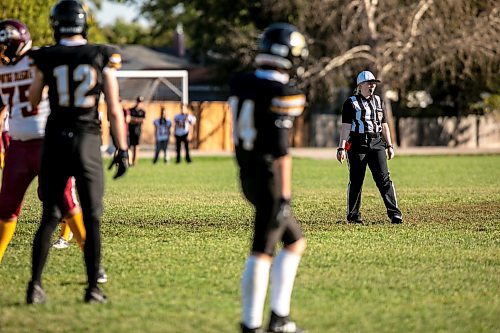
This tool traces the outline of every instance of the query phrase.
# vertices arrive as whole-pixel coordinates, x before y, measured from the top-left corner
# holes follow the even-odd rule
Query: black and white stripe
[[[378,112],[382,112],[381,100],[379,96],[375,95],[371,99],[367,100],[360,95],[352,96],[350,98],[355,111],[355,116],[352,122],[351,131],[357,133],[377,133],[381,132],[381,123],[382,119],[379,119]]]

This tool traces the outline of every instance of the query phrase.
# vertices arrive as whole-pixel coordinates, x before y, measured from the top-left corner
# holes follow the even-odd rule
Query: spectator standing
[[[381,97],[374,94],[377,85],[380,81],[369,71],[361,71],[357,77],[357,86],[353,95],[344,102],[342,110],[342,123],[339,144],[337,151],[337,159],[341,164],[345,159],[347,154],[349,169],[349,177],[347,205],[347,222],[352,223],[363,223],[360,212],[362,188],[367,166],[370,168],[373,178],[385,204],[388,216],[393,224],[399,224],[403,222],[402,215],[397,203],[396,192],[388,170],[387,159],[392,159],[395,155],[389,127],[387,123],[386,116]]]
[[[161,106],[160,114],[160,118],[154,120],[155,134],[155,153],[153,161],[154,164],[157,163],[158,158],[161,151],[163,151],[164,157],[164,163],[168,163],[168,147],[172,122],[166,118],[165,113],[165,108]]]
[[[98,274],[101,258],[101,239],[100,226],[103,209],[104,181],[101,152],[101,123],[99,118],[98,103],[100,95],[104,93],[112,132],[118,144],[118,149],[114,158],[117,169],[114,179],[124,175],[128,166],[128,149],[126,141],[122,109],[119,100],[118,82],[114,71],[121,66],[121,57],[116,48],[104,45],[89,44],[86,39],[87,31],[87,14],[78,0],[61,0],[52,8],[50,19],[56,44],[42,48],[32,54],[36,68],[34,77],[29,92],[29,100],[32,105],[39,105],[45,85],[49,87],[48,91],[51,111],[47,121],[41,160],[40,185],[43,198],[42,220],[33,241],[32,262],[32,276],[27,288],[26,299],[28,304],[46,302],[46,296],[42,286],[42,275],[49,251],[51,238],[61,214],[61,200],[68,178],[74,176],[81,203],[86,234],[84,253],[88,286],[84,295],[84,302],[106,303],[107,298],[98,286]]]
[[[190,157],[189,148],[189,134],[191,126],[195,124],[196,120],[195,116],[187,113],[187,105],[181,102],[181,108],[180,112],[174,118],[175,127],[176,149],[176,163],[180,163],[181,159],[181,144],[184,144],[185,152],[185,158],[187,163],[191,163],[192,161]]]
[[[129,144],[131,151],[131,165],[135,165],[137,161],[139,154],[139,147],[140,138],[142,130],[142,125],[144,121],[145,117],[145,111],[143,108],[144,97],[139,95],[136,99],[136,104],[130,110],[130,120],[128,126]]]

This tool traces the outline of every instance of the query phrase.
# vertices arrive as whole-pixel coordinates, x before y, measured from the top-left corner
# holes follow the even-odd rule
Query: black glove
[[[126,171],[129,166],[128,159],[128,151],[126,150],[118,149],[115,153],[115,154],[109,166],[108,165],[108,170],[109,170],[115,165],[117,166],[117,170],[115,175],[114,175],[113,179],[116,179],[124,175]]]
[[[276,204],[276,211],[273,227],[279,227],[287,222],[292,216],[291,199],[279,198]]]

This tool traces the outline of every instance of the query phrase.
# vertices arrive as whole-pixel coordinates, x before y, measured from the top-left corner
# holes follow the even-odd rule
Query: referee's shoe
[[[391,223],[394,224],[402,224],[403,222],[403,220],[401,216],[396,215],[391,218]]]

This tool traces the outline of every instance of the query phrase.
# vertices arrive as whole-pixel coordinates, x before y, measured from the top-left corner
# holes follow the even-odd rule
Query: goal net
[[[116,72],[120,88],[120,97],[124,100],[135,100],[137,96],[143,96],[145,100],[150,102],[157,101],[177,101],[187,104],[189,99],[188,96],[188,72],[185,70],[121,70]]]

